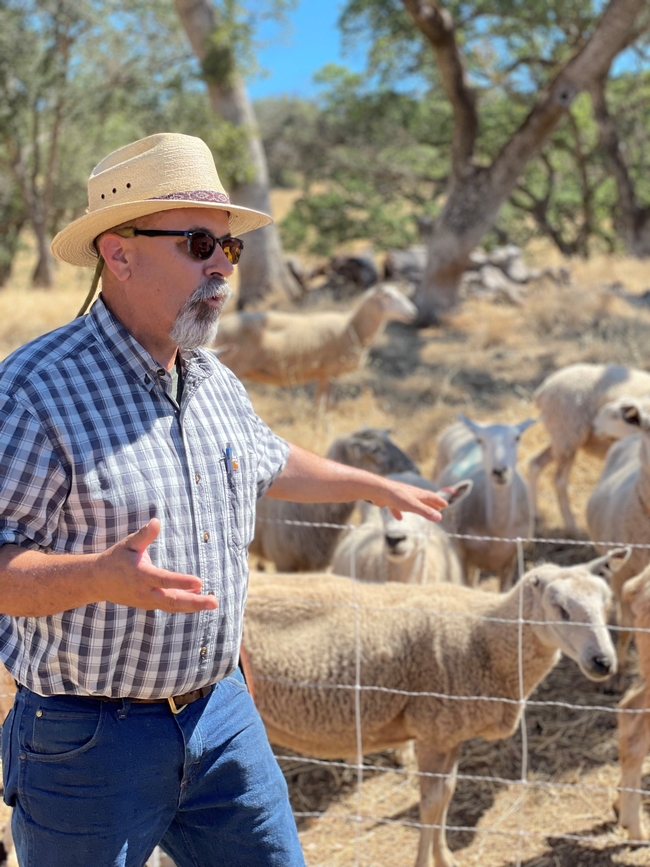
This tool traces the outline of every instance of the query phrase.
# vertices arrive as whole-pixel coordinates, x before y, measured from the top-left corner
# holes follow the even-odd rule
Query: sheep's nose
[[[505,482],[507,478],[508,471],[507,467],[496,467],[492,469],[492,473],[496,480],[500,482]]]
[[[396,549],[398,545],[406,540],[406,535],[386,535],[385,537],[387,545],[392,549]]]
[[[612,671],[613,661],[609,656],[603,655],[599,655],[592,658],[592,668],[595,674],[606,676]]]

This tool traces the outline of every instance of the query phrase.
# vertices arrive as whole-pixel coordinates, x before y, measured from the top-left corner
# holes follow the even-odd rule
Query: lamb
[[[446,581],[459,585],[464,584],[464,574],[453,542],[441,527],[414,513],[404,513],[401,520],[396,519],[388,508],[369,507],[365,510],[364,521],[360,526],[352,529],[342,536],[332,557],[331,572],[367,581],[392,581],[421,584],[431,581]],[[389,476],[413,484],[435,488],[432,483],[412,473],[402,473]],[[471,483],[466,482],[456,490],[450,500],[456,502],[471,489]]]
[[[619,755],[621,767],[620,792],[615,805],[620,825],[627,829],[631,839],[644,840],[648,838],[642,823],[642,767],[645,756],[650,752],[650,656],[650,631],[638,631],[635,638],[639,657],[639,668],[644,681],[642,685],[632,688],[620,703],[618,717],[619,745]],[[650,630],[650,568],[646,568],[641,574],[625,582],[622,593],[624,601],[631,611],[635,628],[642,630]]]
[[[452,867],[454,862],[445,840],[446,812],[454,790],[457,759],[462,742],[479,735],[489,740],[511,736],[522,712],[520,703],[558,661],[561,650],[577,662],[586,677],[598,681],[616,670],[616,657],[607,628],[606,609],[612,594],[605,579],[628,558],[629,550],[622,548],[590,562],[569,567],[545,564],[530,570],[510,592],[504,595],[445,584],[403,585],[393,583],[371,584],[319,572],[300,576],[251,574],[243,640],[257,704],[271,743],[322,759],[357,758],[357,721],[361,735],[360,752],[367,753],[395,747],[415,738],[420,779],[420,820],[422,824],[416,867],[428,867],[432,846],[435,867]],[[519,682],[519,647],[521,641],[522,694]]]
[[[366,291],[351,312],[288,313],[275,311],[231,313],[222,318],[216,341],[216,355],[240,378],[283,386],[292,386],[313,381],[317,382],[316,402],[329,399],[332,378],[357,369],[364,361],[370,346],[388,320],[412,322],[417,314],[416,306],[392,285],[381,284]]]
[[[558,502],[566,531],[576,536],[578,529],[568,498],[568,480],[572,465],[579,449],[584,449],[595,455],[604,457],[614,438],[602,430],[600,437],[593,431],[593,421],[600,408],[623,395],[641,397],[650,395],[650,374],[640,370],[614,364],[594,364],[580,363],[561,368],[545,379],[535,392],[535,399],[552,442],[532,458],[529,464],[528,480],[533,512],[537,515],[537,485],[539,473],[551,462],[556,462],[554,482]]]
[[[506,539],[526,538],[532,535],[533,525],[526,484],[516,468],[518,442],[521,435],[535,420],[529,419],[516,425],[491,424],[483,426],[461,415],[461,420],[446,429],[440,437],[434,476],[439,487],[452,485],[464,478],[472,479],[474,485],[470,494],[456,508],[444,511],[442,525],[450,533],[474,536],[488,536]],[[478,586],[481,571],[493,572],[499,576],[502,591],[512,586],[517,569],[517,542],[461,538],[456,541],[464,573],[470,586]]]
[[[250,554],[274,562],[278,570],[287,572],[325,569],[329,565],[338,540],[355,507],[355,503],[296,503],[263,497],[258,501],[254,539],[249,548]],[[417,473],[417,468],[413,461],[393,443],[385,430],[362,427],[350,435],[337,438],[328,449],[326,456],[341,463],[361,468],[382,475],[409,470]],[[302,526],[294,522],[321,525],[330,526]]]
[[[621,407],[626,423],[638,431],[637,435],[621,439],[610,448],[600,479],[587,503],[587,521],[589,535],[599,552],[603,553],[612,545],[602,544],[610,541],[614,544],[647,543],[650,538],[650,403],[631,399],[627,406]],[[632,613],[622,591],[624,582],[642,571],[650,562],[650,550],[636,547],[629,560],[616,576],[613,587],[617,610],[617,623],[620,628],[617,643],[619,671],[622,671],[631,639]]]

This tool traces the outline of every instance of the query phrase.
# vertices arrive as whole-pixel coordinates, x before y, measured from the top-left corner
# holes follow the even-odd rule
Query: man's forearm
[[[370,499],[369,493],[386,485],[383,477],[321,457],[292,443],[288,460],[283,471],[270,488],[266,496],[277,499],[291,500],[295,502],[350,502],[361,499]]]
[[[151,561],[147,549],[160,533],[160,521],[153,518],[138,530],[98,554],[50,554],[21,548],[15,545],[6,545],[0,548],[0,612],[8,615],[35,617],[58,613],[95,602],[108,602],[146,610],[162,610],[172,613],[190,613],[218,608],[218,600],[211,594],[201,594],[202,582],[198,577],[158,568]]]
[[[22,548],[16,545],[5,545],[0,550],[0,612],[11,615],[33,617],[53,614],[98,601],[94,575],[98,555],[92,554],[73,555],[63,554],[51,554]]]
[[[447,505],[446,501],[434,492],[412,486],[323,458],[292,444],[288,460],[283,471],[267,492],[268,497],[299,502],[351,502],[357,500],[367,500],[379,506],[388,506],[398,518],[403,510],[414,512],[434,521],[442,519],[439,511]]]

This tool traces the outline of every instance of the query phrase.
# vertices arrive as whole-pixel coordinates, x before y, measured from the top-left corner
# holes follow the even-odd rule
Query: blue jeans
[[[167,703],[103,702],[87,698],[60,696],[44,698],[21,687],[1,732],[5,802],[14,808],[12,830],[20,867],[141,867],[158,843],[180,867],[305,867],[284,780],[239,670],[219,683],[208,697],[195,701],[174,717]]]

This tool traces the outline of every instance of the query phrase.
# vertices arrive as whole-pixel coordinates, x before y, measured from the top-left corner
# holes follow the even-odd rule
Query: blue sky
[[[337,27],[337,20],[345,0],[298,0],[296,8],[287,15],[288,22],[280,27],[269,21],[264,22],[256,33],[263,47],[256,52],[259,64],[265,71],[265,75],[248,78],[248,92],[252,99],[274,96],[285,95],[308,98],[316,95],[317,90],[312,81],[313,74],[328,63],[338,63],[357,71],[362,71],[365,65],[365,54],[361,45],[355,51],[352,47],[344,53],[340,31]],[[613,68],[614,74],[634,69],[637,64],[632,52],[628,50],[615,60]]]
[[[268,43],[257,55],[259,64],[268,72],[265,77],[259,76],[248,80],[249,95],[254,99],[283,94],[302,97],[315,96],[316,90],[312,83],[312,74],[329,62],[339,63],[356,70],[363,69],[363,55],[361,51],[343,54],[340,33],[336,26],[342,3],[335,0],[299,0],[297,8],[288,14],[289,24],[281,30],[269,22],[263,25],[257,36]]]

